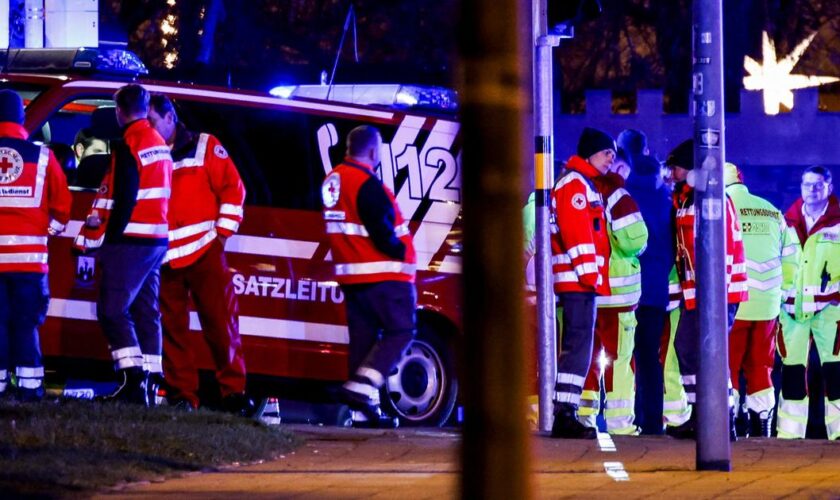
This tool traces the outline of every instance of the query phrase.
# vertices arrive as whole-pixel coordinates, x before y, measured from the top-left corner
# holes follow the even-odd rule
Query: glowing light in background
[[[164,53],[164,64],[167,69],[174,68],[178,60],[178,52],[176,44],[174,42],[178,34],[178,16],[173,12],[176,5],[176,0],[167,0],[170,11],[160,23],[160,30],[162,34],[161,45],[166,49]]]
[[[793,90],[817,86],[838,81],[838,77],[812,76],[800,74],[792,74],[793,69],[814,39],[816,32],[798,44],[790,54],[781,59],[777,59],[775,45],[766,32],[763,32],[762,56],[763,60],[760,64],[749,56],[745,57],[744,66],[749,75],[744,77],[744,87],[748,90],[762,90],[765,114],[774,115],[778,114],[782,105],[791,110],[794,106],[794,97]]]

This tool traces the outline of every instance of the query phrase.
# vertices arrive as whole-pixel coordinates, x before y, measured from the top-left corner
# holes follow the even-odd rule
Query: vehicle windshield
[[[24,106],[28,106],[34,99],[44,91],[46,87],[18,82],[6,81],[0,80],[0,89],[8,89],[16,91],[20,96],[24,102]]]

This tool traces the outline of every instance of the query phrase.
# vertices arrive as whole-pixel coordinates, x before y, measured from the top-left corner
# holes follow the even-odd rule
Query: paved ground
[[[769,439],[741,440],[733,446],[733,473],[694,472],[694,442],[660,438],[618,437],[612,441],[604,435],[600,441],[558,441],[538,436],[533,442],[534,489],[538,498],[560,498],[573,497],[633,499],[650,497],[685,498],[780,498],[785,497],[840,498],[840,442],[812,441],[786,442]],[[370,431],[309,426],[290,426],[308,441],[295,452],[272,462],[232,468],[222,472],[193,475],[160,483],[134,485],[117,493],[121,498],[171,498],[193,496],[212,498],[289,498],[302,499],[385,498],[420,499],[458,498],[458,456],[459,434],[453,431],[425,430]]]

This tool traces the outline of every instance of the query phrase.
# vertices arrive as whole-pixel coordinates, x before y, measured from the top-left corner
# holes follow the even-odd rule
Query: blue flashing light
[[[269,92],[269,94],[276,97],[284,99],[288,99],[293,93],[297,87],[293,85],[282,85],[272,88]]]

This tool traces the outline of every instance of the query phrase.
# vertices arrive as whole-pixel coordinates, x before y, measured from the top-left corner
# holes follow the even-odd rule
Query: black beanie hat
[[[693,139],[688,139],[677,146],[671,151],[666,160],[666,165],[670,167],[676,167],[678,166],[687,170],[694,170],[694,146]]]
[[[581,135],[577,147],[577,155],[586,160],[597,153],[608,149],[616,151],[616,146],[613,138],[604,132],[593,128],[585,127]]]
[[[11,90],[5,89],[0,91],[0,122],[12,122],[22,124],[25,118],[22,100],[18,94]]]

